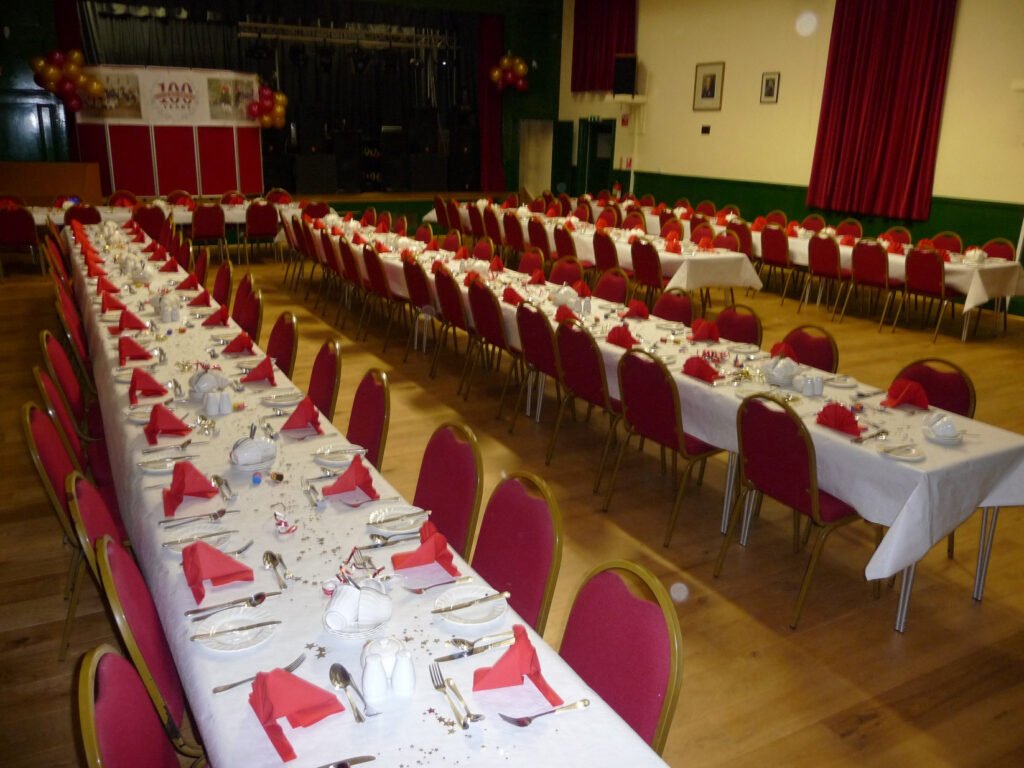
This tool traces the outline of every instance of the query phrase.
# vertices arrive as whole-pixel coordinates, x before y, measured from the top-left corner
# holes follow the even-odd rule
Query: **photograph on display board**
[[[83,104],[81,115],[86,118],[103,119],[141,119],[142,115],[141,109],[139,77],[134,73],[120,73],[105,69],[100,75],[105,88],[104,95],[100,97],[84,96],[82,100]]]
[[[251,78],[231,78],[209,77],[208,84],[209,112],[212,120],[242,122],[249,120],[246,109],[248,103],[256,99],[255,81]]]

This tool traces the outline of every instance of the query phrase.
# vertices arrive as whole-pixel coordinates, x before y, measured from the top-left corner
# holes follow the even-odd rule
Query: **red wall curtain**
[[[574,33],[572,59],[571,88],[572,92],[597,91],[612,91],[614,82],[614,64],[616,54],[636,54],[637,16],[637,0],[576,0],[574,12]]]
[[[889,0],[885,1],[837,0],[834,17],[818,132],[807,200],[810,207],[907,219],[927,219],[929,215],[936,156],[957,0]]]
[[[496,89],[490,79],[490,70],[498,65],[503,53],[503,24],[501,16],[485,16],[480,19],[478,42],[478,116],[480,143],[480,184],[483,191],[505,191],[505,178],[503,161],[502,123],[503,117],[502,92]]]

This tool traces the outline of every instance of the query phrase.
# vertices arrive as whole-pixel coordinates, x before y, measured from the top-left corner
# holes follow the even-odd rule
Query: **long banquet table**
[[[225,506],[240,510],[217,523],[191,525],[175,532],[181,535],[233,530],[219,545],[229,550],[254,542],[238,559],[254,568],[255,581],[208,587],[203,604],[214,604],[278,588],[272,574],[259,566],[264,549],[279,552],[295,575],[282,595],[268,599],[259,611],[283,622],[262,645],[232,652],[216,651],[187,639],[197,629],[183,615],[197,604],[182,575],[181,558],[161,545],[172,536],[158,527],[162,513],[161,493],[171,476],[147,474],[137,465],[147,444],[141,426],[127,422],[127,379],[119,368],[108,316],[103,316],[77,250],[73,277],[90,337],[94,370],[120,506],[137,557],[155,601],[210,762],[215,768],[273,766],[282,763],[248,703],[249,684],[215,696],[212,687],[285,665],[303,651],[307,658],[294,674],[330,691],[327,673],[332,662],[342,662],[358,676],[363,639],[348,639],[326,630],[321,620],[327,601],[320,584],[333,575],[355,546],[369,543],[366,523],[370,511],[387,506],[383,502],[352,510],[333,500],[311,509],[301,482],[324,471],[311,458],[318,446],[347,443],[324,418],[325,435],[303,440],[281,435],[273,470],[284,475],[283,482],[272,482],[267,471],[261,484],[229,462],[229,449],[259,418],[272,414],[260,399],[295,387],[278,371],[276,388],[250,383],[231,397],[238,410],[217,419],[217,431],[209,437],[193,431],[189,455],[203,474],[224,476],[238,496],[230,501],[186,498],[175,516],[206,514]],[[534,631],[528,630],[547,680],[566,702],[589,697],[589,710],[543,719],[523,730],[499,720],[498,713],[529,714],[549,708],[529,681],[518,688],[473,692],[473,671],[498,660],[501,650],[444,664],[442,670],[456,681],[472,708],[487,717],[464,732],[453,725],[446,701],[430,684],[428,660],[452,652],[451,635],[473,636],[484,628],[454,632],[430,612],[440,588],[420,597],[396,585],[392,590],[394,617],[372,637],[398,636],[412,653],[416,671],[415,693],[409,698],[390,697],[380,708],[383,713],[358,726],[348,710],[306,728],[293,728],[279,720],[298,757],[292,764],[301,768],[360,754],[376,755],[380,766],[585,764],[594,765],[664,765],[657,755],[560,658]],[[226,374],[237,376],[238,359],[210,356],[212,336],[238,331],[237,327],[206,329],[186,310],[181,323],[161,323],[144,302],[184,278],[183,272],[153,274],[124,293],[130,308],[156,323],[156,336],[147,344],[162,347],[168,361],[154,368],[156,378],[185,380],[194,362],[220,364]],[[273,511],[281,511],[299,530],[283,537],[276,533]],[[415,542],[372,553],[377,565],[390,567],[390,553],[415,549]],[[511,610],[485,628],[491,634],[521,622]],[[374,485],[383,500],[400,494],[375,470]],[[201,404],[185,401],[174,406],[192,422]],[[424,566],[416,576],[423,582],[446,574],[436,566]],[[456,567],[479,585],[483,580],[456,554]],[[122,287],[133,281],[117,274],[112,250],[105,266]],[[160,438],[160,446],[173,446],[184,438]],[[88,228],[99,239],[102,227]]]

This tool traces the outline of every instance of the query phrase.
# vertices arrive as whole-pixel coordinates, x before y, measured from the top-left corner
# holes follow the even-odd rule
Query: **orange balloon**
[[[517,59],[514,65],[513,70],[517,76],[517,77],[521,78],[525,77],[528,73],[529,69],[527,64],[521,59]]]
[[[81,66],[70,61],[67,61],[63,67],[62,72],[65,77],[72,81],[76,81],[78,76],[81,72]]]
[[[258,119],[260,124],[261,128],[268,128],[272,127],[273,123],[273,115],[269,114],[261,114]]]
[[[88,92],[89,78],[83,71],[79,71],[77,77],[73,79],[77,89],[83,92]]]
[[[39,56],[33,57],[30,61],[30,65],[33,72],[37,74],[41,72],[45,67],[47,63],[45,57]]]
[[[502,70],[506,70],[510,69],[512,65],[512,56],[506,55],[501,58],[499,64]]]
[[[40,73],[43,79],[48,83],[52,83],[55,85],[62,75],[61,69],[52,64],[48,63],[45,64]]]
[[[82,51],[77,49],[72,49],[66,52],[66,59],[80,68],[84,63],[84,57]]]
[[[279,104],[275,104],[272,110],[271,114],[273,118],[284,118],[286,113],[286,106]]]
[[[284,114],[279,117],[274,117],[273,123],[273,127],[279,129],[283,129],[286,124],[286,120]]]
[[[87,87],[87,91],[90,96],[96,98],[102,97],[105,92],[105,88],[102,83],[102,82],[95,78],[90,78]]]
[[[502,71],[500,67],[492,67],[489,74],[492,82],[497,83],[501,81],[502,75]]]
[[[288,97],[284,92],[278,91],[274,95],[275,104],[284,107],[286,107],[288,103]]]

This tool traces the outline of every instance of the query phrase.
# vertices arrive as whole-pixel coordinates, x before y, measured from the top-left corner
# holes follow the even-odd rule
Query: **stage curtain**
[[[637,19],[637,0],[576,0],[574,11],[571,92],[608,91],[613,90],[615,55],[636,53]]]
[[[937,147],[957,4],[956,0],[889,0],[885,2],[837,0],[836,5],[817,138],[807,198],[808,206],[854,213],[921,220],[929,217]]]
[[[478,39],[478,95],[478,119],[480,142],[480,183],[482,190],[489,192],[500,192],[505,190],[505,178],[502,151],[502,127],[503,113],[502,94],[490,80],[490,70],[498,65],[503,52],[503,22],[501,16],[489,15],[481,18]]]

